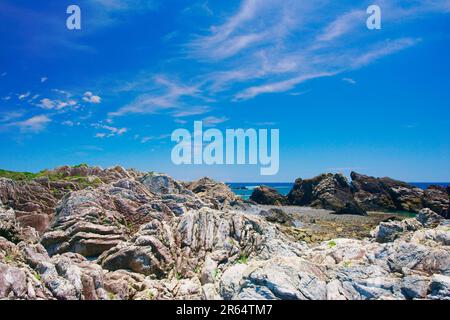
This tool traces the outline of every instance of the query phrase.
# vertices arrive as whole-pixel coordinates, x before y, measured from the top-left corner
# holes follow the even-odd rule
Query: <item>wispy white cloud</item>
[[[119,128],[111,126],[98,124],[93,124],[94,127],[98,129],[102,129],[108,132],[100,132],[95,135],[95,137],[100,138],[107,138],[116,136],[120,136],[128,132],[128,129],[126,128]]]
[[[422,39],[410,38],[402,38],[398,39],[385,41],[378,43],[369,50],[358,56],[351,56],[352,60],[350,64],[351,68],[359,68],[367,65],[381,58],[386,56],[408,48],[413,46],[419,43]]]
[[[289,92],[302,83],[320,77],[339,74],[345,71],[363,67],[379,59],[416,45],[419,41],[413,38],[385,39],[382,33],[368,35],[366,24],[367,15],[364,4],[357,5],[347,4],[334,8],[330,0],[308,2],[294,1],[244,0],[238,10],[221,24],[211,26],[208,33],[198,36],[187,44],[189,58],[194,58],[207,63],[214,63],[214,71],[203,75],[206,84],[205,89],[213,93],[232,91],[234,86],[245,87],[239,93],[233,94],[234,100],[244,100],[253,98],[263,93]],[[446,0],[432,0],[425,5],[418,2],[420,9],[412,11],[404,9],[404,3],[381,2],[383,9],[383,19],[395,21],[395,17],[412,18],[424,12],[437,11],[448,5]],[[388,15],[384,15],[384,11],[390,11]]]
[[[91,4],[97,5],[108,11],[118,11],[139,10],[155,10],[158,6],[159,2],[155,0],[90,0]]]
[[[31,93],[29,92],[25,92],[27,93],[20,94],[18,95],[18,99],[21,100],[22,100],[30,96]]]
[[[163,135],[153,136],[146,136],[141,138],[141,143],[146,143],[150,141],[160,140],[169,139],[170,141],[171,134],[161,134]]]
[[[232,101],[249,100],[263,94],[285,93],[293,95],[305,94],[309,89],[303,88],[304,84],[314,79],[335,76],[369,65],[382,58],[417,45],[421,40],[410,37],[388,39],[385,32],[369,32],[366,26],[366,8],[370,2],[356,5],[350,2],[335,4],[332,0],[310,1],[287,0],[283,1],[261,0],[242,0],[237,10],[228,15],[214,14],[215,23],[201,33],[191,37],[184,47],[184,63],[196,63],[195,76],[187,72],[182,78],[163,75],[130,81],[121,90],[138,92],[135,99],[117,110],[109,113],[109,118],[131,114],[152,114],[164,111],[176,118],[177,123],[184,124],[186,120],[178,118],[209,112],[198,107],[207,104],[212,106],[216,99]],[[389,20],[396,24],[398,19],[413,19],[425,13],[447,11],[448,0],[413,1],[417,5],[415,9],[403,1],[393,1],[380,0],[379,4],[383,7],[383,21]],[[350,80],[343,80],[351,84]],[[210,103],[205,100],[211,99]]]
[[[48,98],[45,98],[39,101],[41,102],[35,105],[39,107],[48,110],[59,110],[63,109],[67,107],[73,107],[77,105],[77,101],[72,99],[70,99],[66,101],[56,100],[52,100]]]
[[[10,125],[12,126],[16,126],[20,128],[21,132],[28,133],[38,133],[44,130],[51,121],[51,120],[48,116],[44,115],[37,115],[39,116],[34,116],[26,120],[18,122],[11,123]]]
[[[43,83],[47,81],[49,79],[46,77],[41,77],[40,81],[42,82],[40,83]]]
[[[321,72],[323,73],[309,74],[303,75],[286,80],[266,84],[258,86],[251,87],[236,95],[234,100],[247,100],[255,97],[261,94],[268,93],[284,92],[288,91],[292,89],[297,85],[304,82],[312,79],[333,76],[335,73],[327,72]]]
[[[364,25],[366,17],[367,18],[365,10],[353,10],[338,17],[332,22],[318,35],[317,40],[318,42],[322,42],[329,41],[337,39],[345,34],[350,33],[356,29],[358,29],[356,25]]]
[[[82,100],[89,103],[96,104],[100,104],[101,102],[101,97],[97,95],[94,95],[92,92],[88,91],[84,93]]]
[[[118,111],[109,113],[110,118],[111,117],[121,116],[127,114],[151,114],[156,113],[162,110],[166,110],[170,109],[177,110],[183,109],[183,105],[180,101],[181,98],[200,98],[200,91],[198,85],[185,85],[173,80],[170,80],[164,76],[159,75],[153,78],[154,82],[153,83],[155,87],[151,89],[151,93],[140,94],[133,102],[119,109]]]
[[[213,127],[217,125],[225,122],[229,120],[227,117],[222,117],[210,116],[203,119],[202,120],[203,126],[208,127]]]
[[[11,121],[22,117],[23,115],[24,117],[24,112],[14,111],[9,111],[11,112],[6,112],[0,113],[0,123],[7,123]]]
[[[66,121],[61,122],[61,124],[68,127],[72,127],[81,125],[81,123],[76,121],[68,120],[64,120]]]
[[[181,108],[178,110],[172,113],[172,116],[178,118],[188,117],[190,116],[201,115],[207,113],[211,111],[211,108],[207,106],[194,106],[192,107],[190,106],[186,108]]]
[[[352,85],[355,85],[357,83],[354,79],[345,77],[341,79],[343,80],[341,81],[348,83]]]

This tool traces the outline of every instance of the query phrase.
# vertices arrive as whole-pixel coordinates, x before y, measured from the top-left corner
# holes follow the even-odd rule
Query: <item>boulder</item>
[[[376,178],[352,172],[351,174],[353,191],[355,200],[366,210],[379,211],[399,211],[418,212],[425,207],[429,207],[437,211],[441,215],[446,216],[449,207],[448,196],[441,190],[434,188],[424,191],[407,183],[389,178]]]
[[[416,218],[423,226],[428,227],[434,227],[438,225],[443,221],[443,217],[439,215],[430,209],[429,208],[425,208],[425,209],[420,210]]]
[[[277,223],[288,226],[295,226],[294,222],[291,216],[290,216],[285,212],[281,209],[277,208],[273,208],[266,211],[262,211],[258,214],[262,216],[269,222]]]
[[[243,265],[239,265],[232,268],[225,272],[220,282],[221,292],[225,299],[235,299],[252,300],[269,299],[298,300],[322,300],[326,299],[326,277],[321,269],[305,260],[297,258],[282,258],[280,257],[261,262],[250,262],[247,266]]]
[[[436,274],[431,279],[430,289],[431,292],[429,296],[430,299],[443,300],[450,300],[450,276],[448,276]]]
[[[286,198],[279,193],[276,189],[265,186],[259,186],[254,189],[249,199],[259,204],[266,205],[276,205],[280,206],[285,204],[286,202]]]
[[[179,194],[185,192],[186,190],[181,184],[169,176],[165,174],[155,173],[152,172],[147,174],[140,178],[140,182],[149,189],[152,193],[157,194]]]
[[[431,187],[424,191],[423,198],[423,206],[430,209],[435,212],[441,216],[445,218],[450,219],[449,210],[450,207],[449,196],[447,192],[444,188],[435,188]]]
[[[406,299],[426,299],[427,295],[430,284],[430,280],[428,277],[419,275],[408,275],[403,278],[402,283],[402,287],[401,289]]]
[[[376,239],[376,241],[382,243],[391,242],[398,238],[406,232],[409,231],[414,231],[418,230],[423,227],[419,221],[415,219],[408,219],[401,221],[397,221],[381,222],[373,234]]]
[[[219,210],[236,204],[240,202],[239,199],[231,190],[225,183],[217,182],[209,178],[205,177],[198,180],[188,183],[184,184],[186,188],[196,194],[200,199],[206,203],[209,203],[211,208]]]
[[[341,174],[324,174],[311,179],[297,179],[292,189],[288,195],[289,205],[309,206],[331,210],[338,214],[346,214],[365,215],[366,213],[354,199],[350,185],[345,177]]]

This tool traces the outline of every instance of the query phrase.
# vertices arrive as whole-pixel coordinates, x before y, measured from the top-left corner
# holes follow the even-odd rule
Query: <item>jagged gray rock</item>
[[[317,244],[300,243],[292,236],[289,215],[277,214],[267,220],[259,214],[261,207],[256,206],[253,214],[240,211],[242,207],[228,193],[229,188],[206,178],[186,185],[165,175],[157,174],[143,174],[118,167],[106,170],[84,167],[62,167],[51,173],[64,177],[101,177],[101,183],[68,192],[58,200],[51,217],[52,222],[42,236],[33,228],[19,223],[16,209],[0,205],[0,299],[75,299],[98,300],[130,299],[141,300],[164,299],[379,299],[449,299],[450,255],[449,222],[431,209],[421,209],[416,218],[381,223],[367,239],[335,239]],[[315,187],[314,202],[343,204],[348,194],[346,186],[336,195],[331,190],[341,177],[332,175],[322,178]],[[22,181],[15,184],[5,183],[20,189]]]

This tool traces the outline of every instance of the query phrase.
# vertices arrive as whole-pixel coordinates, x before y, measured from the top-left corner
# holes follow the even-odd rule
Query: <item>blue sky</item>
[[[450,0],[409,1],[277,1],[261,0],[225,1],[140,0],[39,1],[1,0],[0,5],[0,169],[34,171],[66,164],[86,163],[106,167],[117,164],[138,169],[166,172],[178,178],[188,180],[207,175],[225,181],[292,181],[298,177],[310,177],[325,172],[342,172],[347,174],[352,170],[376,176],[390,176],[408,181],[450,181],[450,34]],[[171,163],[171,132],[179,127],[193,130],[194,120],[202,120],[211,127],[224,130],[228,128],[275,128],[280,130],[280,171],[276,176],[262,177],[258,166],[176,166]],[[71,3],[81,6],[82,30],[69,31],[66,27],[66,9]],[[369,30],[366,26],[366,7],[377,3],[382,9],[382,30]]]

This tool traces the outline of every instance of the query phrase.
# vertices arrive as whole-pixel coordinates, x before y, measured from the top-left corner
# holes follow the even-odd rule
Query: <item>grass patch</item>
[[[109,300],[115,300],[116,299],[116,295],[114,293],[110,292],[107,293]]]
[[[74,176],[65,176],[61,173],[55,173],[48,170],[44,170],[37,173],[23,172],[17,172],[4,170],[0,169],[0,178],[5,178],[10,179],[16,181],[29,181],[40,178],[46,178],[52,181],[68,181],[77,184],[82,188],[86,188],[91,186],[96,187],[103,183],[100,178],[96,177],[92,179],[92,176],[91,178],[84,176],[72,175]],[[85,164],[81,164],[74,167],[79,167],[88,166]]]
[[[332,248],[336,246],[337,245],[335,241],[329,241],[328,244],[329,247]]]
[[[220,277],[221,273],[220,269],[216,268],[215,268],[213,272],[213,275],[214,279],[218,279]]]
[[[237,261],[238,264],[247,264],[248,262],[248,258],[250,258],[246,255],[241,255]]]
[[[0,177],[18,181],[29,180],[31,180],[35,178],[39,174],[27,172],[17,172],[4,170],[0,169]]]
[[[89,165],[85,163],[81,163],[83,164],[80,164],[72,166],[72,168],[76,168],[89,167]]]

